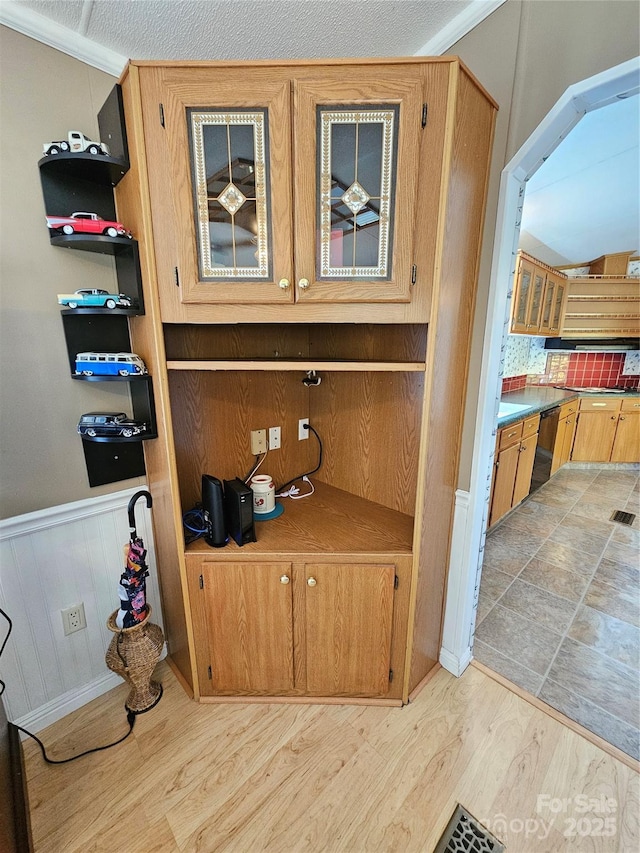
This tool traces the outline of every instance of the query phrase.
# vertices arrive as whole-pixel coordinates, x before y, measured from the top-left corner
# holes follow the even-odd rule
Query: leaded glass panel
[[[320,279],[390,279],[394,222],[394,201],[396,177],[398,106],[379,105],[353,108],[318,107],[317,138],[319,170],[317,274]]]
[[[269,214],[268,119],[267,109],[228,112],[199,109],[187,109],[190,136],[198,260],[201,280],[249,280],[270,279],[271,233]]]

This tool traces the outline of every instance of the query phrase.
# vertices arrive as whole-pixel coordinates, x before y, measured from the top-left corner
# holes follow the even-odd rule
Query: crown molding
[[[470,4],[418,50],[413,55],[418,56],[438,56],[443,54],[447,51],[460,39],[467,34],[507,0],[473,0]]]
[[[12,0],[1,0],[0,5],[0,23],[40,42],[75,58],[89,65],[116,77],[120,76],[129,58],[100,45],[94,41],[31,10]]]

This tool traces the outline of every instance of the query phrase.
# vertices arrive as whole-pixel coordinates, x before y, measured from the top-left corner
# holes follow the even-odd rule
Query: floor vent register
[[[458,804],[442,836],[433,853],[504,853],[505,849],[504,845],[499,841],[472,816],[468,811]]]
[[[636,517],[636,515],[632,513],[620,510],[615,510],[610,519],[611,521],[619,523],[630,526],[632,525]]]

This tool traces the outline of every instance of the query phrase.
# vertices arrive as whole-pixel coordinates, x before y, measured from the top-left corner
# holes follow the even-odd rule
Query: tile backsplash
[[[502,393],[519,390],[527,384],[556,385],[569,385],[579,387],[637,387],[640,383],[640,352],[567,352],[549,351],[544,349],[545,338],[519,335],[508,335],[504,353],[504,365],[502,385]]]
[[[546,369],[543,374],[528,374],[527,384],[564,385],[580,387],[637,387],[640,381],[637,364],[630,358],[631,365],[625,366],[627,354],[622,352],[577,352],[573,353],[547,353]],[[635,352],[628,355],[636,356]]]

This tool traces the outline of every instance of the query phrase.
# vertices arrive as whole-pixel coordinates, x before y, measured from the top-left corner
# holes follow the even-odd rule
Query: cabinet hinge
[[[396,589],[397,591],[399,584],[399,578],[396,574],[394,577],[394,589]]]
[[[413,264],[411,270],[411,284],[414,285],[416,284],[417,276],[417,265]]]
[[[393,681],[394,673],[393,669],[390,669],[389,672],[389,682],[391,682]]]
[[[428,105],[427,103],[423,103],[422,108],[422,112],[421,125],[423,129],[425,128],[427,123],[428,109]]]
[[[211,680],[212,680],[212,668],[210,664],[208,667],[208,679]]]
[[[175,285],[179,288],[180,286],[179,273],[178,266],[174,267],[174,271]]]
[[[159,106],[159,114],[161,126],[164,128],[165,126],[165,121],[164,108],[162,103],[160,103]]]
[[[203,589],[204,587],[203,575],[201,574],[199,577],[199,585],[200,589]]]

